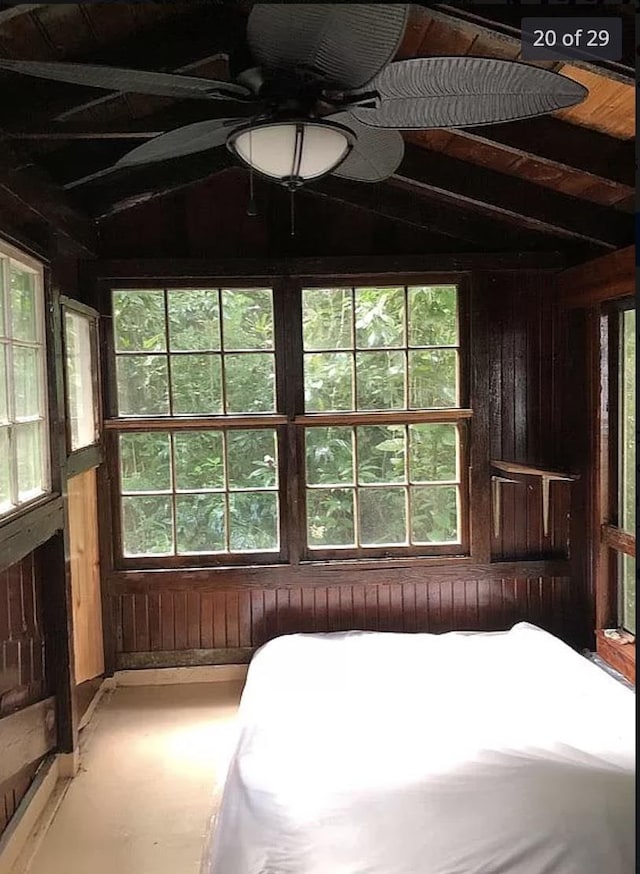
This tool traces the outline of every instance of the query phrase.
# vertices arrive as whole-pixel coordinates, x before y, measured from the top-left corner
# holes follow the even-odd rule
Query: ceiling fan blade
[[[229,134],[236,125],[247,121],[242,118],[228,118],[207,120],[185,126],[154,138],[127,153],[113,166],[113,170],[180,157],[224,145]]]
[[[80,64],[15,60],[0,58],[0,69],[20,73],[51,80],[121,92],[133,92],[142,94],[182,98],[219,99],[245,99],[252,96],[248,89],[236,84],[197,77],[184,76],[175,74]]]
[[[406,4],[274,4],[255,4],[248,19],[247,32],[249,46],[256,61],[270,70],[305,71],[326,82],[327,87],[346,89],[360,88],[372,79],[394,56],[404,34],[409,8]]]
[[[401,129],[417,129],[463,127],[509,121],[543,114],[579,103],[588,95],[588,89],[569,78],[544,69],[516,62],[487,58],[463,57],[435,57],[404,60],[387,65],[370,85],[379,93],[378,106],[353,106],[350,110],[359,121],[368,125]]]
[[[344,161],[333,171],[333,175],[364,182],[379,182],[391,176],[400,164],[404,154],[404,141],[398,130],[378,129],[361,124],[348,112],[339,112],[326,117],[331,120],[350,128],[357,136],[356,143]]]

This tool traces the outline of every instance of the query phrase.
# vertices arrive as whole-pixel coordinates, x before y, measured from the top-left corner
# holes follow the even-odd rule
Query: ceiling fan
[[[157,136],[124,155],[111,169],[116,171],[225,146],[254,171],[293,189],[329,173],[364,182],[378,182],[390,176],[401,163],[405,146],[399,130],[468,127],[536,116],[582,102],[589,92],[583,85],[556,73],[517,62],[481,57],[423,57],[391,62],[402,41],[409,11],[407,4],[255,4],[248,18],[247,42],[256,66],[241,73],[233,83],[182,75],[79,64],[0,59],[0,69],[63,82],[118,91],[182,98],[237,101],[239,116],[207,119]]]

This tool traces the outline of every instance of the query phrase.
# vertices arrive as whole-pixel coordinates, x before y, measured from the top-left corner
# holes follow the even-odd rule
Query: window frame
[[[21,341],[10,335],[5,326],[0,348],[11,351],[5,359],[6,374],[5,385],[7,396],[7,421],[5,425],[10,439],[9,459],[15,459],[15,452],[11,444],[13,429],[20,424],[12,413],[12,399],[14,378],[13,367],[13,350],[16,345],[26,344],[40,350],[39,385],[39,397],[41,413],[36,418],[41,428],[41,445],[40,452],[42,491],[30,498],[13,504],[12,508],[0,515],[0,526],[47,501],[54,495],[54,471],[52,461],[51,416],[51,401],[48,371],[50,350],[48,342],[46,308],[45,264],[25,251],[0,238],[0,262],[14,262],[35,275],[35,293],[36,339],[32,341]],[[9,473],[11,497],[19,498],[16,464],[12,460]],[[7,304],[9,281],[9,276],[5,277],[4,270],[0,267],[0,294]]]
[[[635,298],[627,297],[606,303],[600,311],[600,493],[600,543],[598,569],[599,614],[597,623],[598,629],[611,628],[617,629],[625,636],[635,637],[634,633],[625,629],[622,623],[622,588],[620,574],[620,565],[624,555],[636,558],[636,536],[624,530],[620,525],[620,457],[619,453],[621,424],[620,395],[620,334],[622,313],[635,308]]]
[[[115,571],[219,567],[313,564],[331,562],[364,563],[390,559],[412,563],[451,560],[471,561],[470,510],[471,409],[470,284],[468,273],[397,274],[319,275],[223,276],[201,275],[100,278],[98,288],[108,308],[100,318],[102,370],[106,377],[103,388],[104,440],[107,474],[110,485],[112,560]],[[303,287],[457,285],[458,295],[459,346],[459,407],[451,410],[392,411],[391,418],[400,423],[454,421],[460,425],[460,519],[461,543],[434,546],[362,547],[352,550],[307,548],[304,467],[304,429],[318,423],[317,414],[304,412],[302,328],[302,291]],[[129,417],[117,416],[116,356],[110,291],[127,290],[229,288],[245,289],[271,287],[273,295],[276,412],[238,415]],[[162,556],[124,556],[120,508],[118,433],[149,431],[175,432],[185,430],[272,428],[276,429],[278,446],[280,523],[280,551]],[[345,413],[356,421],[378,417],[388,420],[389,413]]]
[[[70,476],[101,464],[102,456],[103,426],[101,385],[100,338],[100,314],[93,308],[77,300],[60,295],[62,336],[64,396],[66,450],[68,472]],[[95,429],[94,440],[90,443],[74,449],[72,445],[71,419],[69,413],[69,393],[67,359],[68,348],[66,322],[66,312],[86,318],[90,325],[91,373]]]

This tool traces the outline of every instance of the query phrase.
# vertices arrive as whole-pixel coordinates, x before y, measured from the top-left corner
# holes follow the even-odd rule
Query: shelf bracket
[[[503,483],[516,483],[519,481],[501,476],[494,475],[491,477],[492,483],[492,497],[493,513],[494,535],[498,539],[500,532],[501,508],[501,487]]]

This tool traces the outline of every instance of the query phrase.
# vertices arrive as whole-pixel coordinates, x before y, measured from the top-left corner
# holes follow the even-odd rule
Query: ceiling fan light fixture
[[[349,128],[330,122],[315,119],[265,122],[237,129],[227,139],[227,147],[253,170],[292,189],[298,188],[308,181],[322,177],[337,168],[347,156],[355,143],[356,136]]]

